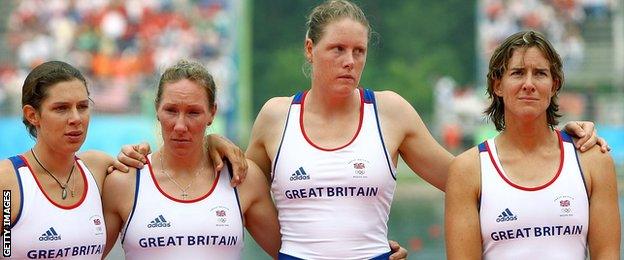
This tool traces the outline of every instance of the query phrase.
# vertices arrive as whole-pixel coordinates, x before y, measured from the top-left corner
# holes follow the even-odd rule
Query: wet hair
[[[39,111],[42,103],[48,96],[48,90],[57,83],[75,80],[81,81],[84,85],[88,96],[89,92],[86,81],[81,72],[70,64],[60,61],[48,61],[35,67],[27,76],[22,87],[22,107],[29,105],[33,107],[37,111]],[[36,138],[37,134],[36,127],[29,122],[23,115],[22,120],[29,133],[32,137]]]
[[[484,112],[487,116],[495,125],[497,130],[501,131],[505,129],[504,107],[503,98],[496,95],[494,91],[494,85],[496,80],[501,80],[507,69],[509,61],[516,50],[527,49],[533,47],[538,48],[550,63],[550,70],[555,86],[555,93],[551,99],[547,111],[547,123],[552,128],[558,124],[558,119],[562,115],[558,113],[559,109],[557,102],[558,94],[564,82],[564,76],[561,58],[552,45],[543,35],[535,31],[523,31],[514,34],[505,39],[495,50],[489,62],[489,71],[487,75],[487,93],[491,101],[490,105]]]
[[[182,80],[187,79],[201,86],[207,93],[207,100],[209,107],[213,107],[215,103],[216,90],[214,81],[212,76],[203,65],[195,61],[181,60],[174,65],[167,68],[161,76],[159,81],[157,93],[155,100],[156,109],[159,106],[164,88],[164,85],[177,82]]]
[[[345,18],[349,18],[360,23],[366,27],[367,27],[370,39],[371,27],[364,13],[356,4],[346,0],[329,0],[315,7],[308,16],[308,19],[306,23],[307,31],[305,37],[311,39],[313,43],[318,43],[322,37],[326,26],[332,22]]]

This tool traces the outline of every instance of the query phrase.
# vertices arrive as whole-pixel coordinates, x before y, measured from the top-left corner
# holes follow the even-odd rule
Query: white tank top
[[[88,169],[81,160],[75,158],[82,179],[85,183],[83,195],[79,202],[70,206],[62,206],[52,201],[42,190],[39,182],[35,178],[31,167],[22,155],[9,158],[14,166],[20,188],[21,206],[16,219],[11,229],[11,241],[12,245],[11,258],[22,259],[37,259],[52,258],[63,259],[67,258],[76,259],[101,259],[104,251],[106,240],[106,230],[102,212],[101,199],[97,183]]]
[[[127,259],[240,259],[243,246],[243,222],[236,188],[230,187],[230,176],[229,163],[218,175],[210,191],[203,196],[192,200],[180,200],[172,197],[163,192],[156,182],[151,163],[151,155],[149,155],[147,167],[143,167],[137,174],[136,188],[133,209],[129,215],[126,225],[122,233],[122,243]]]
[[[482,178],[480,210],[480,220],[484,259],[586,259],[589,212],[589,203],[585,185],[571,137],[564,132],[558,132],[561,153],[559,170],[552,180],[542,186],[529,188],[520,186],[513,183],[508,179],[500,163],[493,138],[479,145]]]
[[[377,116],[373,91],[357,89],[361,97],[360,126],[354,139],[345,146],[330,150],[320,148],[309,141],[301,126],[305,96],[307,92],[296,94],[291,105],[281,143],[274,162],[271,188],[278,211],[282,237],[281,257],[288,256],[306,259],[363,259],[375,257],[390,251],[387,238],[387,223],[396,183],[395,178],[395,168],[390,162],[383,140]]]

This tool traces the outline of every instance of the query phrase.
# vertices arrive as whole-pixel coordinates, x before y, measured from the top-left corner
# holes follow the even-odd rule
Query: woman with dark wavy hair
[[[558,114],[557,96],[564,82],[561,59],[547,39],[533,30],[510,35],[495,51],[490,60],[487,91],[492,101],[486,112],[497,128],[499,135],[460,155],[451,164],[447,185],[445,218],[446,228],[447,258],[454,259],[585,259],[588,248],[591,259],[618,259],[620,252],[620,221],[614,163],[612,157],[594,146],[584,153],[577,153],[571,136],[567,133],[556,129]]]

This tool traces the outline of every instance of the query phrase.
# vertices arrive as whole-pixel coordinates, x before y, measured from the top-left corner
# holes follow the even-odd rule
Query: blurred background
[[[21,86],[29,70],[46,60],[63,60],[79,68],[87,78],[94,105],[88,137],[83,149],[99,149],[116,156],[121,145],[146,141],[156,146],[160,139],[154,115],[154,95],[160,71],[182,58],[196,59],[206,65],[217,80],[219,117],[209,131],[225,135],[245,149],[253,120],[264,102],[274,96],[288,96],[309,87],[309,80],[302,72],[306,14],[321,1],[295,0],[3,0],[0,11],[0,159],[23,152],[33,145],[21,121]],[[624,187],[624,6],[623,0],[491,0],[389,1],[355,0],[365,11],[375,32],[370,44],[367,65],[361,81],[362,86],[378,90],[392,90],[400,94],[414,106],[438,141],[455,155],[496,134],[492,124],[484,120],[482,113],[488,100],[485,94],[485,76],[490,55],[497,44],[512,33],[525,29],[535,29],[545,34],[563,58],[566,81],[558,101],[565,117],[560,121],[589,120],[597,124],[599,134],[609,142],[617,166],[620,194]],[[410,259],[443,259],[443,193],[424,183],[401,162],[399,166],[398,186],[389,224],[391,237],[410,251]],[[269,259],[247,235],[245,259]],[[117,249],[108,259],[122,259],[123,253]],[[620,195],[620,208],[624,208],[624,198]]]

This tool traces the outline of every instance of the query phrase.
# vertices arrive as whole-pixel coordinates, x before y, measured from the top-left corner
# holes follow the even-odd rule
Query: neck
[[[342,95],[331,95],[331,93],[325,93],[314,88],[313,88],[308,91],[305,100],[305,107],[306,111],[329,116],[335,116],[341,114],[350,113],[359,109],[361,100],[359,90],[350,91],[350,93]]]
[[[188,154],[182,155],[177,154],[171,151],[164,146],[159,152],[163,163],[165,168],[170,172],[172,176],[180,174],[193,174],[202,168],[207,169],[211,166],[211,162],[208,155],[203,147],[196,152]]]
[[[32,149],[32,151],[35,155],[30,154],[34,159],[34,155],[39,162],[40,163],[36,163],[36,168],[41,168],[43,167],[55,175],[57,178],[66,177],[69,175],[70,171],[74,165],[74,159],[75,153],[61,153],[46,146],[38,142]],[[40,169],[42,173],[45,169]],[[32,163],[30,167],[34,166]]]
[[[511,124],[507,123],[507,119],[505,128],[499,137],[500,143],[507,143],[520,150],[530,152],[542,148],[552,147],[551,144],[559,142],[557,141],[556,134],[548,125],[545,120],[539,120],[540,123],[522,122],[517,122],[520,120],[510,120]]]

